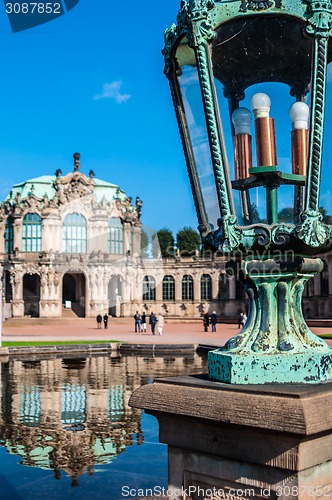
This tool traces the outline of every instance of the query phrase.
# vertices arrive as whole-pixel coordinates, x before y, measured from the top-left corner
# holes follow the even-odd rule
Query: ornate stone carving
[[[28,212],[32,213],[41,211],[42,200],[41,199],[36,197],[33,192],[30,192],[29,196],[25,198],[22,200],[23,210],[24,212]]]
[[[54,186],[57,192],[58,197],[61,204],[72,201],[85,196],[90,195],[94,192],[95,184],[92,176],[89,180],[85,175],[77,171],[69,174],[64,177],[57,177],[54,182]]]

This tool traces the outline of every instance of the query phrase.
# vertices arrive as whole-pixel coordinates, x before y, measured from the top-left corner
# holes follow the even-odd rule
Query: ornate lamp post
[[[305,283],[322,269],[322,261],[314,256],[332,248],[332,227],[322,222],[323,217],[319,209],[327,65],[332,58],[332,1],[292,0],[182,0],[177,20],[165,33],[165,72],[169,80],[182,141],[201,234],[204,243],[230,256],[241,251],[242,258],[239,268],[250,303],[248,322],[240,333],[228,341],[223,348],[209,354],[209,377],[215,380],[242,384],[276,382],[316,383],[332,378],[332,350],[310,331],[303,318],[301,300]],[[278,167],[277,140],[274,119],[270,117],[271,97],[261,91],[265,83],[268,89],[273,83],[286,85],[293,99],[290,115],[293,131],[288,135],[293,157],[288,167]],[[280,220],[279,204],[286,188],[293,204],[286,222]],[[228,163],[229,137],[223,132],[226,126],[230,127],[233,135],[233,166]],[[249,109],[241,105],[251,87],[259,84],[259,91],[252,96]],[[264,193],[264,212],[256,201]],[[252,113],[255,125],[255,141],[251,135]],[[225,101],[229,112],[225,121]]]

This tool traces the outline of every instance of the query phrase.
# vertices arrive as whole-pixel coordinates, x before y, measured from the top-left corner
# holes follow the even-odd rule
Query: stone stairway
[[[77,314],[71,309],[66,309],[63,305],[62,312],[62,318],[64,319],[68,319],[73,318],[71,319],[77,318]]]

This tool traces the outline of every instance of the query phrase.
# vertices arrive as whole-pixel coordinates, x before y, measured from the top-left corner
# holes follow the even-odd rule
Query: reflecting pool
[[[183,356],[169,355],[151,357],[127,355],[119,357],[99,356],[25,358],[11,359],[5,363],[0,363],[0,383],[1,387],[0,410],[0,499],[20,500],[39,499],[104,499],[117,500],[134,497],[128,494],[129,489],[150,488],[158,486],[167,488],[167,446],[158,442],[158,424],[155,418],[127,405],[131,393],[143,384],[151,383],[155,378],[207,372],[206,356],[187,354]]]

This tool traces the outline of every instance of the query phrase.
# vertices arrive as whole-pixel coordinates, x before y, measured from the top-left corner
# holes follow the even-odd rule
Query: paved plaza
[[[37,319],[9,320],[4,323],[3,334],[3,341],[73,341],[79,341],[117,340],[121,342],[136,343],[191,344],[205,344],[217,346],[223,346],[225,341],[239,332],[236,324],[217,324],[217,333],[211,333],[211,326],[206,334],[201,321],[184,323],[174,322],[166,322],[162,336],[152,334],[148,324],[148,333],[134,333],[134,321],[129,318],[121,319],[110,318],[108,329],[98,330],[95,319],[78,319]],[[317,334],[332,333],[332,328],[315,327],[311,329]],[[327,342],[332,346],[332,340]]]

